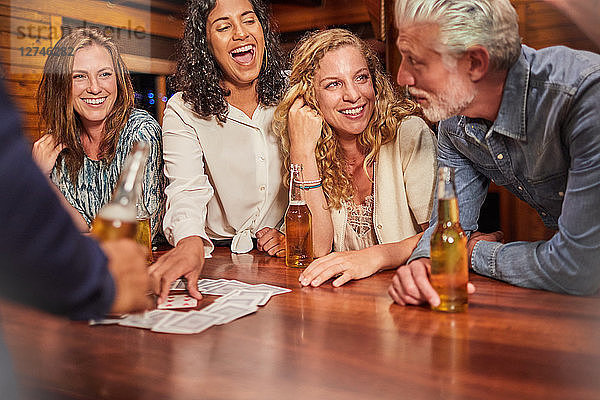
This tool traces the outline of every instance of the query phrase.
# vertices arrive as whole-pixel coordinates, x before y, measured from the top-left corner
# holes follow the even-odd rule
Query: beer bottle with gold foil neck
[[[289,203],[285,217],[286,243],[286,265],[290,267],[306,268],[313,260],[312,226],[311,213],[304,199],[304,195],[302,185],[303,179],[302,168],[302,164],[291,164],[289,191]]]
[[[439,306],[432,308],[439,311],[454,312],[466,311],[468,307],[467,285],[468,277],[467,238],[459,222],[459,211],[454,182],[454,169],[447,167],[440,167],[438,171],[437,193],[438,197],[438,222],[431,239],[431,282],[433,287],[439,295],[441,301]]]
[[[111,201],[102,207],[97,214],[92,224],[91,233],[101,241],[114,240],[122,238],[128,238],[135,239],[138,231],[136,203],[138,195],[141,191],[139,189],[141,182],[141,177],[145,166],[149,151],[148,143],[138,142],[132,148],[126,159],[117,185],[113,193]]]

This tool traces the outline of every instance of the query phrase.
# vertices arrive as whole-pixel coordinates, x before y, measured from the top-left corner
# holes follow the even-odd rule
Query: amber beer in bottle
[[[303,179],[301,164],[291,164],[289,202],[285,217],[286,243],[286,266],[291,267],[306,268],[313,260],[312,223],[310,210],[306,204],[301,186]]]
[[[438,222],[431,239],[431,282],[433,287],[440,296],[440,306],[431,308],[439,311],[454,312],[466,311],[468,307],[468,298],[467,289],[468,275],[467,238],[459,222],[459,212],[454,183],[454,169],[447,167],[440,167],[438,171]]]
[[[137,227],[137,231],[135,239],[137,243],[141,244],[143,246],[148,250],[147,263],[150,264],[153,262],[152,254],[151,235],[150,215],[141,198],[136,205],[136,210],[137,212],[136,217]]]
[[[136,203],[141,177],[146,161],[149,149],[148,144],[140,142],[134,145],[124,164],[118,183],[114,191],[111,201],[101,208],[97,214],[92,224],[91,232],[98,240],[103,241],[125,238],[136,239],[138,232],[138,223],[136,219],[137,212],[136,207]]]

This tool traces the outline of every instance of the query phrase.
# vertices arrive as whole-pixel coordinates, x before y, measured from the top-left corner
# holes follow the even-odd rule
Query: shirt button
[[[377,229],[382,229],[382,225],[380,224],[378,224],[377,227]]]
[[[558,191],[558,195],[561,197],[564,197],[564,192],[560,191],[559,193]]]
[[[544,212],[541,213],[542,216],[546,216],[548,214]]]
[[[503,158],[503,154],[501,153],[497,155],[497,159],[500,160],[504,159]]]
[[[523,190],[522,186],[518,186],[518,190]]]
[[[267,188],[263,185],[262,184],[259,188],[260,191],[265,191],[266,189]]]
[[[261,153],[258,157],[259,161],[264,162],[265,158]]]

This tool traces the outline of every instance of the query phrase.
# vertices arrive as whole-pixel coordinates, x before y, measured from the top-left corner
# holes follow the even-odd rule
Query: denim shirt
[[[520,57],[508,72],[497,118],[494,122],[458,116],[439,123],[438,164],[455,167],[455,180],[460,212],[460,223],[468,234],[476,230],[480,209],[491,181],[506,188],[537,211],[546,225],[559,231],[548,241],[502,243],[478,241],[471,254],[471,265],[475,272],[520,286],[580,295],[592,294],[600,287],[600,106],[600,58],[598,54],[560,47],[552,47],[537,51],[523,45]],[[429,256],[430,238],[437,222],[437,201],[435,201],[430,225],[409,260]]]

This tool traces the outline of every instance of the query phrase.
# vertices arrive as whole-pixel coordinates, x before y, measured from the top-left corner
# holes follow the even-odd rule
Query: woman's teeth
[[[106,97],[102,98],[88,98],[82,99],[86,104],[90,104],[95,105],[102,104],[106,99]]]
[[[254,48],[253,47],[252,45],[247,45],[233,50],[232,49],[231,54],[234,55],[250,51]]]
[[[351,109],[339,111],[343,114],[348,115],[358,115],[364,108],[364,106],[361,106]]]

